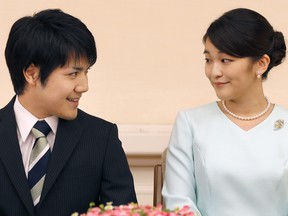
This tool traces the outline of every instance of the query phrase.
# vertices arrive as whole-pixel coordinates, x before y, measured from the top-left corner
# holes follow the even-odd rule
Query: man
[[[90,202],[97,204],[111,202],[115,205],[137,202],[134,187],[133,179],[123,150],[119,139],[116,125],[88,114],[77,108],[82,94],[88,90],[88,81],[87,74],[89,69],[96,61],[96,48],[93,35],[80,20],[59,10],[45,10],[31,16],[24,17],[15,22],[11,29],[5,51],[6,61],[14,88],[16,94],[7,106],[0,110],[0,215],[7,216],[11,215],[32,216],[70,215],[74,212],[86,212]]]

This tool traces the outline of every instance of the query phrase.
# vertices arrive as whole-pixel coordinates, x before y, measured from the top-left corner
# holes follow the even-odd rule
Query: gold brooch
[[[282,128],[284,125],[284,120],[281,119],[280,121],[280,119],[276,121],[274,125],[274,130],[278,130]]]

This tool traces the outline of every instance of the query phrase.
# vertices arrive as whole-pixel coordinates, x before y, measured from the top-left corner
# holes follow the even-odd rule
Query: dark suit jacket
[[[123,150],[119,139],[116,125],[87,114],[79,109],[77,119],[70,121],[60,119],[51,158],[49,162],[48,168],[40,202],[39,203],[37,209],[34,208],[24,169],[21,152],[19,146],[16,128],[17,128],[13,106],[15,100],[15,96],[7,106],[0,110],[0,216],[69,216],[76,211],[80,213],[86,212],[91,201],[97,204],[113,201],[113,205],[126,204],[130,202],[137,202],[134,187],[133,178],[129,169],[126,157]]]

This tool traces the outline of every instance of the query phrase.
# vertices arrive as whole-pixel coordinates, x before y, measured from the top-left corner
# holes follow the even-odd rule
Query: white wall
[[[46,0],[0,0],[0,70],[1,74],[0,85],[0,107],[4,106],[14,94],[4,57],[4,51],[7,38],[11,25],[19,18],[47,8],[59,8],[79,18],[85,23],[95,36],[98,52],[98,61],[89,73],[90,90],[82,98],[80,107],[90,113],[119,124],[120,136],[129,159],[136,160],[136,164],[131,167],[135,180],[137,193],[140,204],[152,204],[153,180],[153,157],[157,163],[157,157],[168,142],[170,130],[178,110],[199,105],[217,99],[211,87],[204,74],[204,61],[202,39],[203,34],[210,23],[226,11],[238,7],[246,7],[256,10],[261,13],[269,20],[276,30],[284,32],[284,37],[288,38],[288,1],[283,0],[169,0]],[[288,61],[272,71],[265,85],[265,92],[272,102],[276,102],[288,107]]]
[[[288,2],[284,0],[243,0],[239,1],[223,0],[120,0],[51,0],[47,1],[41,0],[0,0],[0,25],[1,29],[0,40],[0,69],[1,73],[0,88],[0,107],[4,106],[14,94],[4,58],[4,48],[11,25],[19,18],[47,8],[59,8],[76,16],[86,23],[95,36],[99,55],[98,61],[90,72],[90,91],[84,95],[80,107],[92,114],[97,115],[119,124],[172,124],[179,109],[196,106],[216,99],[214,92],[204,74],[204,61],[202,39],[203,34],[210,23],[224,12],[235,7],[246,7],[256,10],[266,16],[273,26],[288,38]],[[276,102],[288,106],[288,88],[286,84],[288,80],[288,63],[286,62],[271,73],[271,75],[266,84],[266,93],[272,102]]]

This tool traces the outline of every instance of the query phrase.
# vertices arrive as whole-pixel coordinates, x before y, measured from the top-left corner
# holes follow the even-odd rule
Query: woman
[[[227,12],[211,24],[203,38],[205,49],[205,72],[220,101],[195,108],[179,112],[174,125],[169,144],[166,165],[166,174],[162,192],[166,207],[170,209],[187,205],[198,215],[207,216],[277,216],[288,216],[288,110],[271,103],[268,98],[264,96],[262,81],[266,79],[271,69],[281,63],[285,57],[286,47],[283,34],[274,30],[265,18],[257,12],[247,9],[239,8]]]

